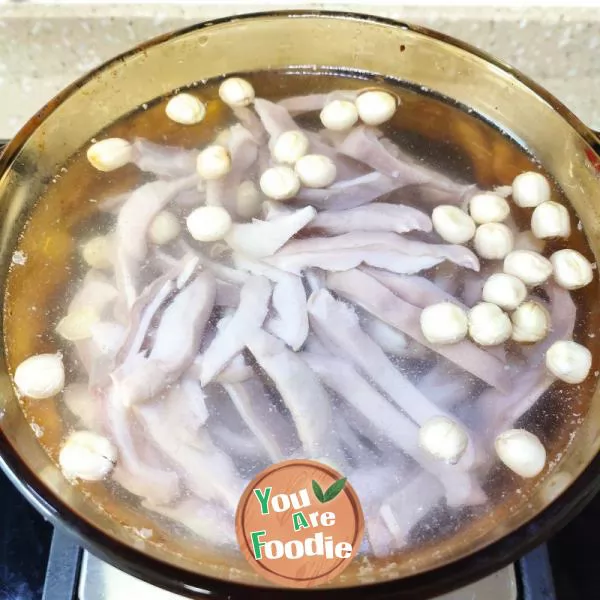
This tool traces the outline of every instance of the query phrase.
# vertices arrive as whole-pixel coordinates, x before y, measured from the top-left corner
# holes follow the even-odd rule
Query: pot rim
[[[600,454],[595,456],[588,466],[560,496],[531,520],[505,536],[472,554],[431,570],[399,579],[352,587],[321,589],[307,591],[242,584],[198,574],[164,562],[116,540],[72,511],[38,479],[16,452],[0,428],[0,467],[29,503],[55,526],[64,527],[79,543],[101,559],[134,576],[175,593],[190,597],[205,596],[236,598],[281,598],[309,593],[314,597],[332,597],[341,593],[350,598],[391,598],[412,600],[434,596],[462,586],[499,570],[546,540],[583,509],[600,488]],[[430,29],[387,18],[357,12],[307,9],[303,10],[280,10],[246,13],[198,23],[152,38],[109,60],[76,80],[57,94],[25,123],[0,154],[0,178],[34,130],[77,89],[114,64],[172,38],[219,24],[258,19],[265,17],[349,19],[397,27],[422,34],[463,50],[478,57],[520,81],[556,111],[600,157],[600,136],[589,128],[552,94],[516,69],[467,43]]]

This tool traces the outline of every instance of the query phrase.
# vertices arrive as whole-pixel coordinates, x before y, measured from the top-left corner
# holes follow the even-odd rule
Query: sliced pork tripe
[[[240,383],[222,384],[242,419],[264,449],[271,462],[279,462],[285,458],[285,454],[279,442],[282,423],[277,412],[268,410],[269,401],[262,385],[258,379],[253,379]]]
[[[156,445],[178,468],[191,492],[203,500],[214,500],[231,510],[235,510],[245,483],[237,475],[231,459],[224,453],[216,448],[209,439],[207,432],[197,432],[180,420],[186,412],[173,405],[181,400],[170,395],[169,397],[138,406],[135,410],[148,435]]]
[[[81,286],[68,305],[68,313],[74,312],[80,309],[92,307],[99,315],[118,297],[118,291],[114,285],[109,281],[108,277],[98,270],[92,269],[86,273]]]
[[[187,176],[194,174],[196,170],[196,162],[198,151],[154,143],[142,138],[136,138],[133,143],[133,155],[132,162],[142,171],[153,173],[159,177],[163,177],[169,179]]]
[[[112,378],[125,405],[130,405],[147,400],[157,394],[169,384],[175,382],[192,363],[197,353],[202,335],[214,305],[215,291],[215,279],[209,272],[202,272],[176,295],[174,299],[164,312],[156,330],[152,347],[148,357],[139,354],[124,363],[112,374]]]
[[[451,417],[422,394],[391,362],[378,344],[373,341],[360,327],[358,316],[353,308],[344,302],[337,300],[325,289],[312,294],[308,301],[309,319],[311,327],[322,342],[332,353],[345,358],[355,365],[395,402],[404,413],[420,426],[433,417],[444,416],[458,422],[456,418]],[[469,435],[469,444],[464,454],[456,465],[462,469],[468,469],[481,459],[479,450],[475,448],[473,436]]]
[[[110,386],[101,391],[96,391],[97,399],[103,406],[105,418],[105,427],[109,437],[118,449],[118,461],[112,476],[115,481],[130,492],[156,503],[165,504],[174,500],[180,493],[179,477],[161,458],[156,448],[152,447],[151,442],[134,433],[138,424],[128,408],[124,406],[114,386]]]
[[[456,196],[456,202],[460,203],[471,186],[457,183],[433,170],[418,164],[411,158],[403,155],[399,149],[393,154],[377,135],[376,130],[363,126],[359,126],[350,131],[343,141],[337,145],[336,149],[341,153],[366,164],[376,171],[400,181],[406,186],[418,186],[429,185],[438,189]]]
[[[207,348],[203,356],[200,369],[201,373],[200,381],[203,386],[211,382],[234,357],[241,352],[256,330],[260,329],[268,313],[271,296],[271,286],[267,278],[260,276],[252,276],[242,288],[240,294],[240,303],[236,311],[226,324],[220,328],[211,344]]]
[[[281,216],[268,221],[255,219],[250,223],[234,223],[224,239],[233,250],[254,258],[271,256],[312,220],[316,214],[316,210],[311,207],[305,207],[290,214]]]
[[[421,309],[404,301],[375,279],[367,274],[358,270],[353,270],[342,273],[331,273],[328,277],[328,286],[348,300],[357,304],[376,317],[403,332],[421,344],[436,352],[461,368],[504,393],[511,391],[511,378],[502,361],[469,341],[465,340],[455,344],[437,345],[429,343],[421,333],[420,322]]]
[[[220,507],[197,498],[187,498],[173,506],[163,506],[146,501],[142,502],[142,506],[148,510],[167,518],[186,528],[212,547],[217,546],[224,546],[237,547],[234,524],[234,518],[232,513]]]
[[[440,257],[422,256],[408,256],[399,252],[383,249],[379,246],[364,246],[359,248],[351,249],[346,248],[337,250],[310,252],[303,252],[295,254],[277,255],[265,258],[266,262],[280,269],[299,275],[305,270],[314,267],[329,271],[344,271],[355,268],[363,264],[403,274],[414,274],[435,266],[444,260]]]
[[[301,114],[309,112],[320,111],[327,103],[337,100],[347,100],[353,103],[361,91],[355,90],[336,90],[328,93],[318,93],[299,96],[295,96],[279,100],[277,104],[283,107],[292,115]]]
[[[360,269],[378,281],[405,301],[417,307],[424,308],[432,304],[447,301],[452,302],[467,312],[469,309],[449,293],[445,291],[433,282],[425,277],[421,276],[403,276],[377,269],[365,267]]]
[[[547,371],[544,360],[547,349],[558,340],[567,340],[572,338],[576,317],[576,307],[569,292],[552,283],[545,286],[550,302],[549,310],[551,315],[552,328],[548,336],[541,342],[524,348],[525,362],[512,368],[511,373],[514,383],[510,394],[501,396],[496,390],[486,390],[475,403],[478,425],[494,436],[514,426],[518,419],[531,409],[557,379]]]
[[[310,205],[320,210],[331,210],[338,211],[351,209],[368,204],[398,189],[402,185],[396,180],[375,171],[348,179],[339,180],[327,188],[320,189],[302,188],[293,202],[297,204]]]
[[[458,506],[468,504],[475,498],[479,499],[482,495],[481,489],[472,476],[462,471],[458,465],[454,466],[432,460],[421,450],[418,443],[419,427],[368,384],[348,362],[338,358],[302,353],[301,356],[327,387],[346,400],[365,418],[375,431],[383,434],[396,446],[412,458],[424,469],[438,477],[444,486],[449,506]],[[365,347],[365,353],[370,350]]]
[[[170,181],[155,181],[147,183],[136,189],[125,202],[118,215],[116,229],[116,245],[123,252],[125,257],[141,262],[145,259],[147,252],[147,235],[148,229],[153,220],[160,211],[164,209],[175,196],[184,190],[192,188],[197,184],[198,178],[196,174],[187,177]]]
[[[384,203],[374,203],[345,210],[330,210],[319,212],[306,229],[323,229],[330,234],[341,234],[354,231],[377,231],[394,232],[400,234],[415,230],[428,232],[432,230],[432,224],[430,218],[424,213],[411,207]]]
[[[411,240],[392,232],[380,232],[354,231],[348,233],[331,237],[315,237],[291,240],[281,248],[272,262],[276,260],[284,260],[280,257],[295,254],[325,252],[368,247],[377,248],[383,251],[391,251],[406,255],[407,257],[428,259],[442,261],[447,260],[465,268],[478,271],[480,267],[479,261],[475,254],[462,245],[433,244],[415,240]]]
[[[281,340],[259,329],[248,343],[248,348],[258,363],[275,385],[284,403],[290,411],[299,437],[305,451],[309,457],[338,459],[339,451],[336,441],[332,441],[333,421],[329,396],[314,373],[298,355],[287,348]]]
[[[234,255],[233,259],[236,267],[254,274],[265,276],[275,284],[272,299],[272,306],[276,313],[273,317],[269,318],[265,327],[267,331],[274,334],[288,344],[292,349],[297,350],[302,346],[308,334],[308,317],[306,305],[306,293],[301,279],[297,276],[270,266],[262,262],[251,259],[241,255]]]
[[[270,138],[270,145],[274,144],[280,135],[288,131],[301,129],[284,107],[264,99],[258,97],[253,105],[262,123]],[[351,158],[341,155],[332,147],[325,143],[320,135],[308,131],[304,131],[310,141],[309,152],[313,154],[321,154],[333,160],[336,164],[337,176],[338,180],[351,179],[365,173],[365,168]]]
[[[258,159],[258,146],[252,134],[239,123],[229,128],[229,137],[227,145],[231,159],[231,170],[223,178],[206,181],[206,205],[223,206],[233,215],[236,211],[235,206],[235,200],[238,187]]]

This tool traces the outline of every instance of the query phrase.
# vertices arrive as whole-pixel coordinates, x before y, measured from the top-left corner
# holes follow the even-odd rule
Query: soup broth
[[[393,295],[399,275],[375,263],[360,268],[305,264],[298,255],[313,251],[315,239],[358,234],[330,227],[303,227],[273,255],[247,257],[227,241],[198,242],[185,226],[188,215],[220,191],[210,182],[185,186],[165,205],[181,232],[172,240],[160,245],[148,239],[139,263],[133,302],[158,279],[172,282],[161,309],[150,315],[148,332],[137,341],[141,361],[148,357],[160,335],[160,320],[183,293],[208,273],[217,289],[199,338],[192,340],[195,360],[138,401],[133,391],[132,407],[122,405],[119,426],[105,414],[115,409],[115,401],[87,390],[114,386],[116,363],[98,363],[90,373],[88,340],[66,341],[55,330],[91,275],[80,249],[93,238],[108,235],[114,244],[118,215],[136,189],[158,179],[178,182],[186,170],[174,177],[145,172],[132,163],[107,173],[92,168],[82,147],[47,185],[22,234],[7,281],[4,321],[5,347],[12,374],[20,363],[33,354],[63,352],[68,389],[53,398],[37,400],[21,395],[22,408],[40,442],[56,463],[67,436],[75,430],[95,428],[118,446],[117,468],[102,481],[74,481],[93,503],[150,544],[162,544],[182,535],[181,553],[192,545],[211,549],[225,530],[225,553],[236,553],[233,513],[243,485],[276,459],[308,457],[329,462],[347,476],[362,501],[367,525],[363,554],[369,557],[412,556],[416,568],[439,542],[468,534],[474,540],[503,523],[503,517],[528,502],[535,487],[554,476],[587,411],[597,373],[598,278],[582,290],[566,292],[551,282],[528,290],[528,296],[547,306],[557,330],[571,297],[576,311],[573,338],[595,355],[589,378],[577,386],[558,381],[546,386],[538,348],[552,340],[554,328],[538,346],[510,342],[484,348],[469,341],[471,352],[462,366],[377,318],[353,285],[366,282]],[[400,103],[393,117],[378,128],[390,153],[457,183],[487,191],[510,185],[521,172],[543,170],[525,150],[483,118],[430,92],[387,79],[342,72],[280,71],[242,74],[261,98],[274,102],[299,96],[375,88],[389,91]],[[236,124],[262,127],[252,106],[233,111],[218,98],[219,79],[181,90],[202,99],[207,116],[197,125],[181,126],[165,116],[166,97],[144,106],[98,134],[97,139],[123,138],[194,151],[220,140],[228,144],[227,131]],[[423,425],[428,408],[406,414],[403,403],[416,388],[440,414],[449,415],[468,430],[469,450],[454,466],[426,455],[410,456],[403,444],[404,429],[389,429],[359,409],[365,402],[380,401],[412,432]],[[297,295],[299,281],[308,307],[308,335],[292,348],[286,314],[274,310],[275,295],[259,325],[264,333],[252,342],[233,337],[241,345],[233,359],[220,364],[219,352],[208,383],[200,384],[209,346],[234,320],[246,283],[252,299],[279,289],[287,307]],[[502,260],[482,260],[479,272],[464,266],[469,259],[462,256],[411,272],[435,285],[437,298],[447,294],[468,308],[480,302],[482,285],[490,274],[502,271]],[[536,435],[547,450],[546,467],[538,477],[523,479],[509,470],[495,457],[494,436],[511,428],[522,428]],[[125,450],[112,436],[123,422],[150,470],[174,475],[179,492],[151,498],[131,483],[131,465],[121,469]],[[327,435],[316,432],[287,395],[302,394],[268,358],[273,352],[308,376],[331,407],[322,413]],[[276,222],[322,198],[317,191],[278,204],[269,199],[254,215],[240,215],[232,198],[226,198],[235,223],[251,223],[251,216]],[[373,198],[375,202],[408,206],[430,217],[439,197],[415,186],[396,188]],[[113,339],[130,334],[134,303],[114,307],[122,298],[108,300],[101,321],[116,326],[101,339],[115,344],[121,360],[128,352]],[[318,110],[291,112],[297,124],[335,152],[348,132],[322,131]],[[195,476],[158,443],[155,437],[168,430],[198,458]],[[543,256],[571,247],[594,260],[573,213],[570,238],[545,240]],[[245,176],[259,189],[259,176],[269,165],[268,134],[253,141],[259,153]],[[412,228],[402,233],[370,232],[370,236],[394,236],[419,244],[447,244],[436,233]],[[530,230],[531,209],[518,207],[510,198],[510,189],[500,189],[510,204],[510,225],[516,233]],[[352,321],[375,347],[343,347],[350,333],[337,326]],[[173,395],[179,392],[190,381],[194,409],[177,415]],[[368,387],[350,400],[339,380],[346,373]],[[103,283],[122,293],[113,264],[94,272]],[[415,288],[414,299],[391,307],[393,317],[407,304],[420,314],[419,300],[429,288]],[[184,307],[191,314],[204,294],[199,283],[196,295]],[[553,186],[552,200],[568,205],[560,189]],[[466,363],[483,359],[498,368],[496,374],[485,366]],[[377,171],[360,163],[357,177]],[[156,486],[169,486],[175,479],[156,477]],[[537,368],[540,381],[521,383]],[[526,407],[524,402],[537,388],[539,392]],[[195,154],[188,174],[195,176]],[[198,421],[191,432],[190,413]],[[248,406],[254,417],[243,416]]]

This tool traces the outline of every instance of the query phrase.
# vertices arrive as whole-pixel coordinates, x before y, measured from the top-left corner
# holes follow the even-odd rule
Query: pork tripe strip
[[[202,272],[196,278],[177,294],[173,301],[165,310],[156,331],[152,348],[147,358],[141,354],[125,362],[111,376],[124,405],[130,405],[147,400],[161,392],[165,386],[176,381],[192,363],[197,353],[201,338],[214,305],[215,291],[215,279],[209,272]]]
[[[118,461],[111,477],[123,487],[134,494],[156,503],[165,504],[174,500],[180,494],[179,478],[176,473],[168,469],[155,451],[146,440],[135,439],[134,434],[136,423],[129,410],[123,404],[114,387],[110,386],[101,393],[104,412],[106,429],[109,437],[118,449]]]
[[[240,299],[240,286],[232,283],[220,280],[217,281],[215,305],[218,306],[230,308],[235,308],[238,306]]]
[[[374,203],[369,205],[343,210],[333,210],[323,211],[317,214],[307,227],[307,229],[324,229],[330,234],[341,234],[356,231],[377,231],[394,232],[400,234],[415,230],[428,232],[432,230],[432,224],[430,218],[424,213],[412,207],[382,203]]]
[[[234,223],[225,238],[228,245],[235,251],[256,258],[271,256],[312,220],[317,213],[313,207],[305,207],[290,214],[275,218],[269,221],[264,221],[256,219],[249,223]]]
[[[467,306],[426,278],[421,276],[411,276],[401,275],[384,270],[366,267],[360,269],[377,280],[401,299],[419,308],[425,308],[430,305],[442,302],[451,302],[462,308],[466,312],[470,311]],[[487,347],[484,351],[505,363],[506,358],[503,346]]]
[[[277,255],[288,255],[303,252],[312,252],[336,250],[353,249],[369,246],[397,252],[413,257],[441,258],[441,260],[448,260],[458,265],[475,271],[479,271],[480,265],[477,256],[467,248],[461,245],[433,244],[408,239],[393,232],[380,232],[355,231],[332,237],[315,237],[291,240],[280,249]]]
[[[229,384],[233,384],[243,382],[251,378],[255,375],[253,369],[247,364],[243,354],[239,353],[229,363],[219,374],[215,379],[216,383]]]
[[[277,314],[267,320],[266,329],[287,343],[292,349],[297,350],[302,346],[308,334],[308,317],[306,305],[306,293],[300,277],[270,266],[262,262],[251,259],[241,255],[234,255],[233,260],[237,268],[247,271],[255,275],[265,276],[275,284],[272,297],[272,305]]]
[[[146,509],[169,519],[186,528],[212,547],[217,546],[224,546],[237,547],[234,523],[235,521],[233,512],[225,510],[219,507],[196,498],[188,498],[173,506],[163,506],[146,501],[142,502],[142,506]]]
[[[277,102],[278,105],[283,107],[292,115],[305,113],[320,110],[327,104],[336,100],[344,100],[354,102],[361,91],[355,90],[336,90],[328,93],[319,93],[285,98]]]
[[[372,172],[365,174],[360,174],[348,179],[340,179],[326,189],[302,188],[292,202],[312,206],[320,210],[333,210],[337,211],[351,209],[366,205],[398,189],[402,185],[394,179],[377,172]]]
[[[223,178],[206,180],[206,205],[221,206],[227,209],[230,214],[236,215],[235,203],[237,188],[258,159],[258,146],[251,133],[239,123],[229,128],[230,135],[227,145],[231,160],[231,169]]]
[[[170,396],[165,400],[160,400],[135,407],[136,411],[149,436],[160,449],[180,470],[190,491],[203,500],[214,500],[231,510],[235,510],[245,483],[238,477],[230,458],[214,446],[206,436],[186,434],[185,423],[181,422],[182,413],[177,404],[179,400]]]
[[[549,283],[545,287],[549,297],[552,328],[547,337],[543,340],[522,350],[527,362],[513,369],[514,387],[510,394],[501,396],[494,390],[485,391],[475,404],[480,418],[480,425],[488,430],[488,433],[494,436],[513,426],[516,421],[532,408],[537,401],[551,386],[556,380],[545,368],[545,354],[552,344],[559,340],[568,340],[572,338],[576,317],[576,307],[569,292],[561,288],[556,283]]]
[[[301,129],[284,107],[264,99],[258,97],[254,103],[254,107],[262,123],[270,138],[269,146],[272,146],[280,135],[288,131]],[[337,179],[341,180],[353,178],[364,173],[364,168],[353,160],[340,154],[332,147],[325,143],[319,135],[308,131],[304,131],[310,142],[309,150],[310,154],[320,154],[328,157],[335,162],[337,171]]]
[[[395,367],[382,350],[361,328],[356,312],[344,302],[336,300],[327,290],[320,290],[309,297],[308,308],[311,327],[326,347],[337,355],[345,358],[355,365],[395,402],[398,407],[420,427],[432,417],[444,416],[452,419],[460,424],[459,420],[450,416],[427,398]],[[475,444],[473,436],[469,434],[469,445],[455,467],[464,470],[469,469],[479,458],[480,453]]]
[[[150,325],[158,311],[175,289],[175,283],[169,276],[164,276],[152,282],[142,293],[132,306],[128,325],[123,344],[117,355],[118,362],[124,362],[140,351],[142,344],[148,333]]]
[[[446,358],[461,368],[504,393],[508,393],[511,388],[511,379],[502,362],[487,352],[467,340],[452,345],[438,345],[429,343],[422,334],[420,326],[421,309],[404,301],[372,277],[358,270],[352,270],[342,273],[331,273],[328,277],[328,286],[348,300],[357,304],[378,318],[408,335],[416,341]]]
[[[116,229],[116,243],[119,250],[123,252],[125,256],[141,263],[145,259],[147,251],[147,231],[155,216],[168,205],[171,200],[179,193],[196,185],[198,180],[198,175],[192,175],[187,177],[170,181],[154,181],[143,185],[135,190],[124,204],[118,215]]]
[[[232,109],[234,114],[247,131],[249,131],[256,143],[261,147],[267,141],[268,135],[260,119],[254,111],[249,107],[235,107]]]
[[[281,424],[281,420],[277,420],[277,413],[268,411],[270,403],[260,381],[255,379],[240,383],[222,384],[225,390],[245,423],[261,445],[272,462],[278,462],[284,459],[285,455],[277,439]]]
[[[220,329],[212,342],[205,351],[201,364],[201,375],[200,379],[202,386],[208,385],[220,372],[244,347],[255,331],[261,327],[267,315],[271,296],[271,286],[267,278],[260,276],[252,276],[242,288],[240,294],[240,303],[234,315],[225,326]]]
[[[100,315],[118,296],[118,290],[109,280],[104,274],[99,271],[92,269],[86,273],[81,286],[68,305],[68,314],[83,308],[94,308]]]
[[[303,353],[300,355],[325,384],[354,407],[376,431],[389,439],[393,444],[412,458],[424,469],[438,477],[444,486],[449,505],[458,506],[469,503],[472,498],[481,496],[481,489],[472,476],[460,470],[458,465],[453,466],[438,462],[428,457],[421,449],[418,442],[419,427],[395,407],[367,383],[350,364],[339,358]]]
[[[331,435],[333,428],[331,405],[328,395],[316,376],[303,360],[285,346],[282,341],[260,329],[248,342],[248,348],[258,363],[275,385],[291,414],[305,452],[311,458],[337,458],[339,451],[336,444],[332,442]]]
[[[346,271],[357,267],[363,264],[404,274],[414,274],[435,266],[444,260],[442,257],[422,256],[410,256],[375,245],[351,249],[347,248],[310,252],[300,252],[296,254],[279,254],[263,259],[269,264],[282,270],[299,275],[305,270],[314,267],[329,271]]]
[[[154,143],[142,138],[136,138],[133,143],[133,156],[132,161],[140,170],[153,173],[159,177],[170,179],[191,175],[195,173],[196,169],[196,162],[198,151]]]
[[[376,171],[400,181],[406,186],[413,185],[432,185],[442,190],[447,191],[461,199],[469,186],[457,183],[442,175],[436,171],[415,163],[409,156],[403,156],[400,150],[396,153],[392,154],[387,146],[381,142],[374,129],[363,126],[358,126],[349,132],[343,141],[336,146],[339,152],[366,164]]]
[[[467,311],[468,307],[464,305],[452,295],[444,291],[433,282],[422,276],[407,276],[399,275],[389,272],[367,267],[360,269],[368,274],[405,301],[419,308],[424,308],[432,304],[443,302],[451,302]]]

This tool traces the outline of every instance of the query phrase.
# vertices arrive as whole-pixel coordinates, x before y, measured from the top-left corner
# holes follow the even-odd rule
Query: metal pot
[[[5,273],[28,215],[47,183],[59,174],[59,168],[101,130],[142,105],[189,83],[227,73],[313,65],[375,73],[430,89],[474,111],[506,132],[538,159],[563,192],[580,219],[594,255],[600,253],[600,179],[595,165],[600,164],[600,139],[557,100],[522,74],[473,48],[438,33],[381,18],[333,12],[303,11],[253,14],[200,24],[153,40],[115,58],[68,87],[34,116],[6,147],[0,158],[0,262]],[[189,596],[222,595],[229,597],[288,597],[292,592],[266,587],[239,558],[210,555],[166,534],[161,543],[145,542],[133,533],[146,523],[133,506],[112,499],[112,511],[100,511],[86,493],[103,493],[99,487],[78,488],[67,483],[32,431],[11,388],[6,357],[3,351],[0,375],[0,462],[4,471],[33,505],[57,526],[64,527],[97,556],[133,575],[170,590]],[[533,548],[573,517],[600,487],[600,395],[591,387],[585,389],[587,414],[554,471],[565,475],[566,489],[552,495],[548,478],[529,490],[529,500],[510,513],[492,513],[473,528],[442,540],[435,554],[426,549],[408,557],[392,558],[396,564],[392,570],[388,561],[373,561],[368,585],[357,563],[346,570],[344,579],[311,593],[315,595],[412,599],[436,595],[489,574]],[[46,277],[65,277],[64,266],[72,249],[69,239],[59,239],[45,249],[56,270]],[[16,323],[4,297],[4,331]],[[591,314],[588,327],[596,327],[599,315]],[[22,285],[37,285],[31,278]],[[29,328],[31,322],[15,324]],[[69,197],[61,200],[69,208]]]

